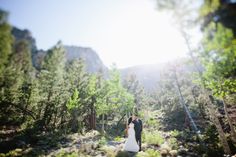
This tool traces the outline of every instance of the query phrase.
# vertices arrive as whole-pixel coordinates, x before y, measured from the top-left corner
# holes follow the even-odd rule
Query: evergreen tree
[[[84,61],[81,59],[77,60],[71,60],[73,61],[67,63],[66,65],[65,76],[65,81],[67,85],[66,88],[69,95],[71,96],[69,100],[66,105],[70,115],[70,118],[65,116],[64,112],[62,118],[61,122],[63,123],[66,121],[66,117],[70,119],[70,125],[73,132],[81,131],[81,130],[83,126],[83,119],[84,117],[82,116],[85,111],[82,105],[82,99],[84,99],[85,92],[84,89],[85,89],[87,85],[88,75],[85,71]]]
[[[115,117],[119,119],[124,117],[122,116],[125,115],[129,112],[131,112],[134,106],[134,98],[132,94],[131,94],[122,86],[119,72],[114,66],[110,71],[109,79],[105,81],[102,85],[101,89],[99,92],[97,102],[97,111],[98,115],[102,115],[102,132],[104,132],[105,116],[108,116],[113,119]],[[117,112],[112,112],[115,110]]]
[[[13,36],[12,38],[11,31],[11,27],[8,23],[8,13],[2,10],[0,10],[0,86],[1,84],[1,83],[3,75],[3,71],[5,67],[8,62],[9,56],[12,52]]]
[[[133,96],[134,94],[134,99],[135,107],[141,110],[141,109],[146,107],[149,103],[149,97],[145,91],[144,92],[144,87],[142,87],[142,86],[139,82],[134,74],[131,74],[126,77],[128,78],[125,78],[123,83],[124,87],[128,90],[129,94],[130,92]]]
[[[23,41],[20,41],[15,44],[14,51],[9,60],[9,62],[4,71],[4,79],[3,83],[4,85],[3,90],[2,103],[6,108],[2,107],[7,111],[11,111],[16,110],[13,112],[19,112],[18,117],[18,121],[23,120],[20,122],[24,122],[26,118],[26,116],[31,116],[29,117],[34,118],[34,116],[30,109],[31,99],[31,90],[32,80],[34,76],[31,57],[30,54],[30,50],[27,42]]]
[[[48,52],[42,64],[42,67],[38,75],[36,88],[38,88],[39,101],[37,107],[39,107],[35,110],[39,113],[37,113],[37,117],[39,117],[40,126],[47,127],[57,127],[60,123],[60,118],[61,117],[57,116],[61,114],[61,109],[65,109],[66,102],[68,98],[65,89],[66,83],[65,85],[64,79],[65,57],[64,52],[65,54],[65,52],[61,43],[58,43],[58,44],[48,51]]]

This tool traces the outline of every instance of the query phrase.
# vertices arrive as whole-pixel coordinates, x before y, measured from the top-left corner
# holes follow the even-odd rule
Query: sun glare
[[[108,19],[103,19],[100,21],[105,23],[105,27],[101,27],[98,33],[96,38],[96,42],[92,42],[94,47],[99,53],[101,57],[105,64],[109,66],[113,63],[116,63],[118,67],[122,68],[125,67],[143,64],[152,64],[169,61],[178,57],[182,57],[186,55],[186,49],[185,44],[180,34],[172,24],[170,18],[167,14],[158,12],[155,8],[155,4],[150,1],[137,1],[137,3],[130,3],[130,5],[121,6],[109,16],[113,18],[111,18],[107,21],[102,21]]]

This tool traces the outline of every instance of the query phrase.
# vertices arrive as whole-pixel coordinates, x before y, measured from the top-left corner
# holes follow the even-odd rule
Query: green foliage
[[[14,149],[16,150],[12,150],[5,154],[1,153],[0,152],[0,157],[7,157],[18,156],[22,156],[22,149]]]
[[[205,29],[205,35],[203,41],[204,46],[205,50],[202,54],[202,59],[204,64],[206,68],[204,75],[205,83],[208,88],[212,89],[215,95],[221,98],[236,92],[236,80],[234,79],[236,75],[235,70],[236,72],[236,48],[234,36],[232,31],[226,28],[221,24],[217,24],[212,22]]]
[[[38,100],[36,109],[39,113],[38,118],[39,116],[40,126],[55,127],[57,127],[60,122],[60,118],[62,117],[58,116],[65,112],[65,108],[66,102],[69,96],[66,92],[61,89],[65,89],[64,74],[65,63],[64,50],[60,42],[56,46],[49,50],[42,64],[40,72],[37,78],[37,80],[36,84]],[[52,117],[56,117],[53,120]]]
[[[121,142],[122,140],[123,139],[119,136],[116,136],[114,139],[114,141]]]
[[[177,130],[172,130],[171,132],[170,130],[170,135],[173,137],[178,137],[180,134],[181,133]]]
[[[106,145],[107,141],[105,137],[103,136],[102,136],[99,141],[99,145]]]
[[[126,114],[127,112],[131,111],[134,105],[134,100],[133,95],[127,92],[127,90],[122,86],[120,78],[120,75],[117,69],[113,68],[115,69],[112,69],[110,75],[110,79],[104,82],[104,85],[103,83],[101,89],[99,92],[99,96],[97,97],[97,101],[96,105],[97,107],[97,111],[98,115],[106,114],[108,115],[112,113],[115,109],[117,111],[116,113],[120,115]]]
[[[148,144],[154,145],[158,145],[159,147],[163,142],[164,144],[164,140],[163,138],[158,131],[145,131],[143,134],[143,141]]]
[[[72,108],[79,107],[77,105],[79,104],[80,98],[78,97],[79,95],[78,91],[76,88],[73,94],[69,99],[66,105],[69,110],[74,109]]]
[[[144,152],[139,152],[137,155],[137,157],[161,157],[160,153],[159,152],[159,151],[152,149],[148,149]]]
[[[177,139],[172,137],[173,138],[169,138],[168,140],[168,144],[169,143],[172,149],[178,149],[179,144],[178,143]]]
[[[160,119],[154,118],[150,116],[144,123],[146,127],[147,126],[150,130],[157,130],[161,128],[162,126],[159,120]]]
[[[150,149],[146,150],[146,151],[148,155],[148,157],[160,157],[161,156],[159,152],[157,150]]]
[[[0,9],[0,53],[0,82],[2,79],[3,75],[3,71],[5,67],[8,62],[9,55],[12,53],[13,38],[11,34],[11,27],[8,23],[8,13]]]
[[[155,126],[157,122],[158,121],[153,118],[149,118],[146,122],[147,125],[150,126]]]
[[[23,123],[27,120],[25,119],[31,119],[28,117],[34,118],[34,115],[30,112],[27,109],[32,107],[33,98],[32,91],[32,82],[33,78],[34,70],[32,66],[32,62],[29,48],[28,44],[24,41],[20,41],[16,43],[15,42],[14,50],[10,57],[9,58],[8,63],[5,68],[4,71],[4,76],[2,82],[0,81],[0,85],[2,83],[2,89],[0,93],[0,104],[2,105],[1,110],[1,115],[8,117],[3,121],[6,123],[10,122],[12,120],[18,123],[19,124]],[[20,112],[19,113],[18,118],[16,114],[16,112]],[[17,117],[16,119],[13,117]]]
[[[200,16],[206,16],[211,13],[213,13],[218,9],[220,5],[220,1],[218,0],[204,0],[204,2],[200,10]]]
[[[142,107],[148,105],[149,103],[149,98],[147,94],[145,93],[144,88],[139,82],[134,74],[131,74],[129,75],[125,78],[123,82],[124,88],[126,88],[128,92],[132,94],[134,97],[134,101],[136,109],[137,107],[140,110],[142,110]]]
[[[220,142],[218,136],[218,132],[217,134],[216,127],[213,125],[209,125],[206,129],[202,138],[204,142],[208,144],[207,149],[207,156],[221,156],[219,155],[223,153],[223,150],[221,146],[220,147]]]

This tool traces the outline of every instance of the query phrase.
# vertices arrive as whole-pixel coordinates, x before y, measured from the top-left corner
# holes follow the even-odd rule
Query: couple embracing
[[[134,152],[142,151],[141,150],[141,135],[143,127],[142,122],[138,117],[138,114],[136,110],[128,120],[127,131],[128,136],[125,143],[124,148],[125,151]]]

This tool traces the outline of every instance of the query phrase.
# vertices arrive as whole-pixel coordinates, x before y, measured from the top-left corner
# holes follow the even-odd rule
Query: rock
[[[166,150],[168,155],[168,153],[169,153],[171,149],[167,143],[166,142],[160,146],[160,150]]]
[[[80,151],[83,152],[87,153],[91,152],[92,148],[92,144],[90,143],[86,143],[88,144],[82,144],[80,147]]]
[[[92,149],[97,149],[99,146],[99,144],[97,143],[93,143],[92,145]]]
[[[145,143],[143,144],[142,145],[142,150],[146,150],[148,147],[149,146]]]
[[[172,156],[170,157],[177,157],[178,151],[176,150],[172,150],[168,153]]]
[[[116,152],[118,152],[122,150],[123,150],[124,144],[121,144],[116,147]]]
[[[165,149],[161,150],[160,149],[160,153],[162,157],[166,157],[168,155],[168,151]]]

